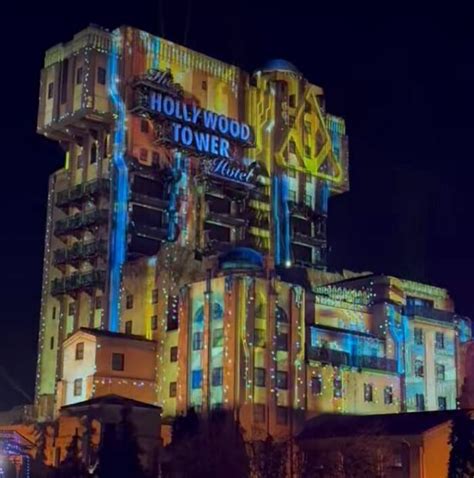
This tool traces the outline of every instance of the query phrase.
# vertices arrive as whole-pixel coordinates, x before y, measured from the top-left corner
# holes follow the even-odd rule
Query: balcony
[[[51,286],[51,295],[56,296],[65,294],[74,295],[80,292],[87,292],[97,288],[104,289],[106,281],[106,271],[100,270],[96,270],[85,273],[76,273],[64,278],[58,278],[53,280]]]
[[[295,232],[293,235],[292,240],[294,242],[306,245],[313,247],[317,247],[320,246],[325,243],[325,239],[323,237],[313,236],[306,235],[299,232]]]
[[[84,229],[101,225],[102,224],[107,223],[109,214],[108,210],[104,209],[101,209],[88,212],[81,213],[56,221],[54,228],[54,234],[59,237],[75,233]]]
[[[108,195],[110,188],[110,180],[105,178],[100,178],[83,183],[66,190],[60,191],[56,194],[56,206],[62,208],[71,205],[80,205],[85,199],[95,198],[101,195]]]
[[[99,256],[105,256],[107,252],[107,243],[104,239],[99,241],[78,242],[68,249],[64,248],[55,250],[53,254],[53,264],[56,266],[61,266],[67,264],[77,265],[80,261],[91,260]]]
[[[403,310],[404,315],[411,317],[417,316],[423,318],[440,322],[449,323],[454,323],[454,313],[447,311],[426,307],[419,306],[405,306]]]
[[[246,218],[240,217],[236,217],[229,214],[214,212],[208,212],[206,220],[211,221],[215,223],[229,225],[235,227],[245,226],[247,222]]]
[[[395,360],[380,357],[363,355],[352,355],[347,352],[319,347],[308,347],[307,354],[307,359],[339,366],[343,365],[349,367],[353,367],[393,372],[397,372],[397,364]]]
[[[132,201],[140,205],[144,205],[154,207],[158,209],[166,211],[169,206],[169,201],[164,199],[143,194],[132,191],[131,197]]]

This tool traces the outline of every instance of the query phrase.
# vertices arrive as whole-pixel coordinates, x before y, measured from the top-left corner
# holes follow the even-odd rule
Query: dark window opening
[[[117,371],[124,371],[124,354],[120,353],[113,353],[112,356],[112,370]]]

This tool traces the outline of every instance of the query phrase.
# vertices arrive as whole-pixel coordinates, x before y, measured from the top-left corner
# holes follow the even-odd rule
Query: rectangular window
[[[311,378],[311,393],[314,395],[320,395],[322,392],[322,379],[320,376],[316,376]]]
[[[288,407],[281,406],[277,406],[276,415],[276,423],[279,425],[287,425],[288,423]]]
[[[171,347],[170,348],[170,362],[177,362],[178,358],[178,348],[177,346],[173,346]]]
[[[140,129],[142,133],[148,133],[149,131],[149,125],[148,120],[144,119],[141,119],[140,125]]]
[[[384,404],[388,405],[393,403],[393,388],[390,386],[386,386],[384,389]]]
[[[97,72],[97,80],[99,84],[104,85],[106,84],[106,72],[105,68],[101,67],[98,67]]]
[[[436,364],[436,377],[438,381],[444,381],[445,379],[445,365],[441,364]]]
[[[224,342],[223,328],[217,328],[212,330],[212,346],[215,347],[222,347]]]
[[[447,408],[447,401],[446,397],[440,396],[438,398],[438,409],[441,410],[446,410]]]
[[[53,350],[54,348],[54,336],[50,338],[50,349]]]
[[[254,371],[254,375],[255,385],[259,387],[265,387],[266,383],[266,372],[264,368],[256,367],[255,367]]]
[[[124,354],[122,353],[113,353],[112,356],[112,370],[117,371],[124,371]]]
[[[76,307],[76,306],[75,302],[70,302],[68,306],[68,315],[71,316],[75,315]]]
[[[414,330],[414,334],[415,344],[420,345],[424,344],[423,343],[423,330],[420,328],[415,328]]]
[[[48,99],[49,99],[53,98],[54,88],[54,83],[52,82],[51,81],[48,85],[48,91],[47,95]]]
[[[333,382],[333,394],[334,398],[341,398],[342,396],[342,381],[340,377],[334,377]]]
[[[201,84],[202,90],[207,90],[207,81],[205,80],[203,80]]]
[[[84,343],[82,342],[76,344],[75,355],[75,360],[83,360],[84,356]]]
[[[192,389],[197,389],[201,388],[202,384],[202,370],[195,370],[193,371],[192,372]]]
[[[77,85],[82,84],[83,73],[83,69],[82,67],[78,67],[76,71],[76,83]]]
[[[52,320],[55,320],[56,318],[56,307],[53,307],[52,314]]]
[[[82,394],[82,385],[83,381],[82,378],[80,378],[74,380],[74,396],[81,396]]]
[[[170,382],[169,387],[169,397],[172,398],[176,397],[177,393],[177,382]]]
[[[193,334],[193,341],[192,346],[194,351],[201,350],[203,347],[203,333],[199,331]]]
[[[265,405],[263,404],[254,404],[253,409],[253,413],[254,421],[257,423],[264,423],[265,421]]]
[[[373,402],[373,385],[371,384],[366,384],[365,382],[364,387],[364,401],[367,402]]]
[[[132,334],[132,321],[126,321],[125,324],[125,334]]]
[[[97,296],[95,299],[95,309],[97,310],[102,309],[102,296]]]
[[[212,369],[212,386],[222,386],[223,382],[223,368],[221,367],[217,367]]]
[[[444,333],[440,332],[436,332],[435,337],[435,345],[436,349],[444,349],[445,347]]]
[[[285,371],[277,371],[277,388],[284,390],[288,389],[288,373]]]
[[[288,334],[286,333],[277,333],[277,338],[276,342],[277,350],[282,351],[287,351],[288,349]]]
[[[289,97],[289,107],[294,108],[296,107],[296,95],[294,94],[290,94]]]
[[[153,289],[152,292],[152,298],[151,300],[152,304],[157,304],[158,302],[158,289]]]
[[[297,195],[295,190],[289,189],[288,192],[288,200],[295,202],[296,202],[297,196]]]
[[[416,403],[416,410],[419,411],[424,411],[425,409],[425,407],[424,394],[417,394],[415,395]]]
[[[265,339],[266,332],[265,329],[255,328],[254,333],[255,331],[255,346],[258,347],[265,347],[266,340]]]
[[[132,309],[133,307],[133,296],[132,294],[128,294],[126,297],[126,308],[128,309]]]
[[[153,315],[151,318],[151,329],[153,330],[157,330],[158,326],[158,317],[157,315]]]
[[[305,194],[304,197],[304,201],[307,206],[312,207],[312,203],[313,203],[312,199],[312,195],[308,194]]]
[[[415,376],[418,377],[424,377],[424,366],[423,361],[419,360],[415,360]]]

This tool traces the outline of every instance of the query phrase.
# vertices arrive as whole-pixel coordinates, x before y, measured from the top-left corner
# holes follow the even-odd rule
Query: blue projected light
[[[289,195],[288,193],[289,189],[288,178],[285,174],[281,179],[282,186],[281,193],[282,208],[284,212],[284,246],[285,262],[285,266],[291,265],[290,235],[290,220],[289,199]]]
[[[113,167],[114,193],[113,214],[110,243],[110,265],[109,288],[109,314],[108,329],[112,331],[119,331],[121,273],[126,254],[126,238],[128,195],[128,169],[124,158],[126,122],[126,112],[124,103],[119,93],[117,85],[119,80],[118,70],[119,48],[122,38],[121,34],[118,30],[113,33],[112,47],[108,63],[108,90],[110,99],[117,117],[115,123],[113,153]]]
[[[403,346],[408,336],[408,321],[405,316],[401,316],[401,323],[396,325],[395,320],[395,312],[393,306],[388,305],[389,309],[389,315],[388,313],[389,323],[389,329],[396,344],[397,358],[396,356],[397,364],[397,372],[402,374],[405,373],[404,360],[404,348]]]

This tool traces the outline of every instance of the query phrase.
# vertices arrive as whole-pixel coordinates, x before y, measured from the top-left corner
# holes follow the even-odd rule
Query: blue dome
[[[237,247],[223,254],[219,257],[219,267],[224,270],[235,269],[263,269],[263,260],[262,255],[253,249],[244,247]]]
[[[267,62],[265,64],[262,68],[258,69],[261,71],[280,71],[289,72],[297,74],[301,74],[299,70],[290,62],[286,60],[282,59],[275,59]]]

